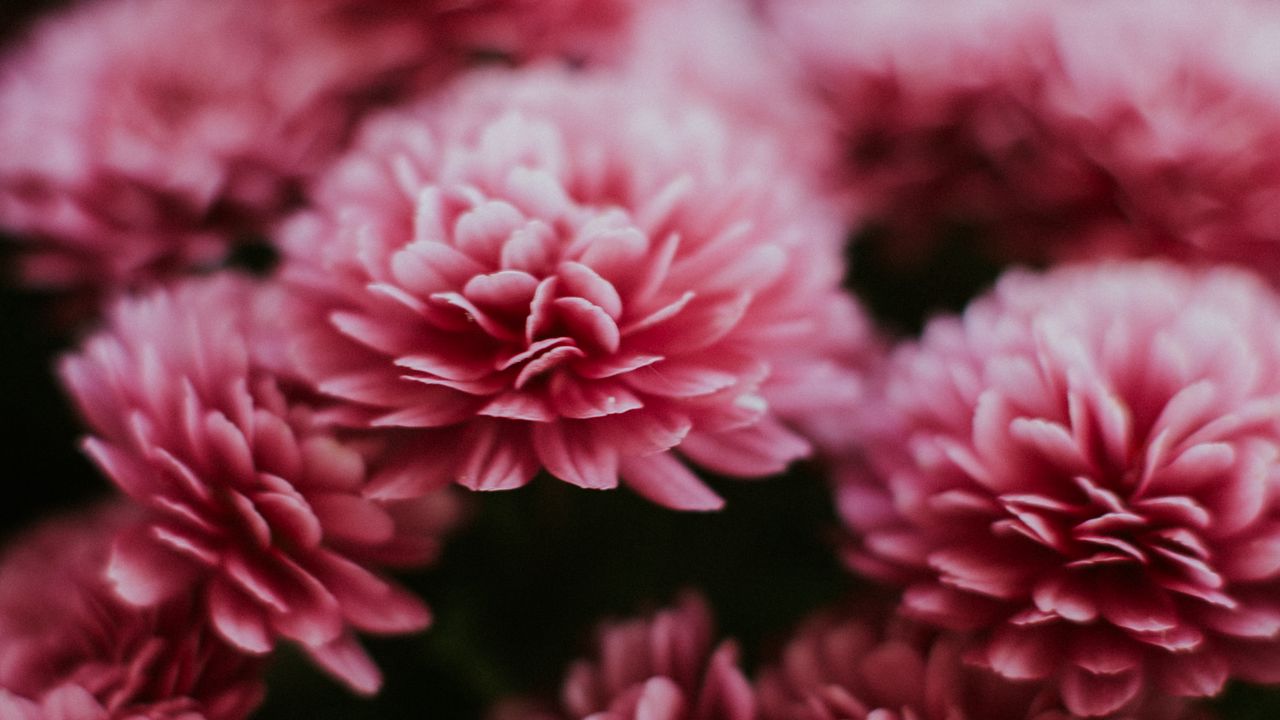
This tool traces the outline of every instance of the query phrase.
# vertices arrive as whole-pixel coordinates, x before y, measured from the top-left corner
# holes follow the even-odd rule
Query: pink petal
[[[557,416],[550,408],[547,403],[540,395],[528,392],[516,391],[510,391],[497,396],[477,412],[479,415],[506,419],[539,422],[547,422],[555,420]]]
[[[577,423],[548,423],[534,425],[533,430],[533,445],[539,459],[550,473],[563,480],[587,489],[610,489],[617,486],[619,457],[616,449],[608,445],[596,442],[590,432]]]
[[[680,446],[680,451],[700,465],[719,473],[739,477],[759,477],[781,472],[793,461],[807,456],[811,449],[808,443],[769,417],[755,424],[742,429],[718,433],[691,433]]]
[[[1015,599],[1025,596],[1030,574],[1011,553],[1006,554],[994,548],[977,548],[962,546],[954,546],[935,551],[928,556],[928,564],[940,572],[940,581],[963,590],[1002,599]]]
[[[1227,660],[1217,653],[1207,652],[1183,654],[1171,653],[1160,658],[1155,673],[1161,690],[1171,695],[1179,697],[1213,697],[1221,693],[1229,676],[1230,669]]]
[[[596,418],[625,413],[643,408],[644,404],[639,398],[622,384],[610,380],[582,381],[563,374],[554,377],[550,385],[550,402],[555,412],[562,417],[577,419]]]
[[[275,492],[256,493],[254,502],[262,516],[274,530],[283,537],[289,538],[290,542],[302,548],[313,548],[320,543],[323,535],[321,521],[317,519],[310,506],[298,495]]]
[[[337,330],[348,338],[366,347],[383,354],[392,356],[401,355],[420,345],[422,341],[422,334],[419,329],[368,317],[364,314],[350,312],[336,311],[330,315],[330,322]]]
[[[432,294],[462,287],[469,278],[484,273],[484,267],[461,251],[442,242],[417,241],[406,246],[392,256],[391,265],[392,274],[398,284],[409,292],[419,297],[426,297]]]
[[[1165,592],[1160,588],[1143,584],[1124,586],[1111,585],[1100,588],[1100,608],[1103,616],[1110,622],[1120,627],[1137,632],[1157,632],[1173,628],[1180,624],[1174,604]]]
[[[741,292],[731,296],[720,298],[701,297],[665,322],[643,330],[633,330],[629,338],[630,347],[669,354],[676,351],[682,354],[690,354],[713,346],[734,330],[743,319],[753,300],[752,293]]]
[[[344,493],[316,493],[308,496],[308,501],[325,535],[337,540],[371,545],[387,541],[392,537],[395,531],[395,522],[384,509],[368,499]]]
[[[352,635],[348,633],[322,646],[304,646],[304,650],[320,666],[355,692],[365,696],[372,696],[380,690],[382,683],[381,673],[371,659]]]
[[[525,272],[514,270],[505,270],[494,273],[475,276],[469,280],[463,290],[463,294],[475,304],[509,312],[526,311],[538,285],[537,279]]]
[[[436,428],[454,424],[468,418],[475,410],[476,400],[467,395],[450,390],[441,389],[437,392],[423,392],[414,405],[376,417],[369,424],[374,427]],[[401,401],[407,399],[402,396]]]
[[[664,356],[640,353],[628,353],[624,350],[611,355],[585,358],[575,361],[572,366],[575,373],[581,377],[592,379],[598,379],[619,376],[664,360]]]
[[[106,576],[118,596],[131,604],[141,606],[153,606],[188,589],[195,580],[193,569],[186,560],[169,549],[157,543],[143,525],[120,532],[115,539],[106,569]]]
[[[550,371],[561,365],[586,356],[584,352],[575,346],[559,346],[551,349],[527,364],[518,375],[514,383],[515,389],[522,389],[533,379]]]
[[[1081,582],[1076,581],[1071,574],[1063,574],[1050,577],[1035,585],[1033,595],[1036,605],[1040,610],[1053,613],[1067,620],[1077,623],[1087,623],[1093,621],[1098,615],[1097,605],[1085,590]]]
[[[462,456],[457,481],[465,487],[483,491],[511,489],[525,485],[534,477],[538,469],[538,459],[530,446],[525,430],[510,423],[492,422],[473,422],[466,426],[462,440]]]
[[[622,301],[616,289],[610,283],[589,267],[579,262],[562,262],[558,269],[562,289],[566,295],[579,297],[591,304],[600,307],[615,322],[621,317],[623,309]]]
[[[661,326],[684,311],[697,296],[693,291],[685,291],[680,297],[664,306],[632,320],[620,328],[621,335],[625,337]]]
[[[158,492],[159,486],[154,470],[143,463],[132,454],[124,451],[95,437],[86,437],[82,443],[82,447],[102,472],[106,475],[124,492],[132,497],[145,501]]]
[[[379,578],[359,565],[332,552],[324,551],[310,556],[307,566],[325,586],[332,588],[346,619],[361,630],[379,633],[406,633],[419,631],[430,625],[431,615],[424,603],[415,596]]]
[[[372,370],[327,378],[318,384],[319,391],[325,394],[344,399],[381,407],[395,407],[403,402],[406,391],[406,384],[396,375],[380,369]]]
[[[59,686],[44,696],[41,701],[44,720],[105,720],[110,716],[107,709],[87,690],[77,685],[66,684]]]
[[[525,271],[538,276],[550,268],[558,242],[554,230],[543,221],[534,219],[530,221],[513,233],[508,241],[502,245],[500,263],[502,268]]]
[[[236,647],[251,654],[263,654],[271,651],[273,644],[272,636],[267,626],[263,611],[245,595],[231,586],[221,581],[215,581],[209,586],[208,597],[210,617],[214,627],[223,638]]]
[[[1223,574],[1231,580],[1247,582],[1272,578],[1280,574],[1280,525],[1272,523],[1267,526],[1265,534],[1234,546],[1219,559]]]
[[[669,453],[663,452],[642,457],[627,456],[621,459],[619,471],[627,485],[640,495],[656,503],[676,510],[713,511],[722,509],[724,500],[703,483],[678,460]]]
[[[514,232],[526,223],[524,215],[515,207],[508,202],[489,200],[461,214],[455,223],[452,240],[455,246],[470,257],[487,264],[496,260],[500,257],[502,247]]]
[[[341,632],[342,622],[337,602],[330,592],[296,563],[277,553],[265,558],[230,555],[226,562],[226,572],[248,596],[264,605],[272,627],[278,633],[307,645],[318,645],[328,642]]]
[[[520,333],[497,318],[481,309],[464,296],[456,292],[436,292],[429,297],[433,304],[442,309],[451,309],[465,319],[464,328],[473,323],[489,335],[501,341],[514,342],[520,340]]]
[[[1013,680],[1039,680],[1049,677],[1055,669],[1055,656],[1050,639],[1039,630],[1022,630],[1005,627],[997,630],[986,648],[985,656],[989,667],[998,674]]]
[[[466,381],[480,380],[492,374],[494,369],[489,359],[491,352],[486,352],[481,343],[474,343],[458,338],[449,338],[445,336],[429,346],[419,345],[416,353],[404,355],[395,360],[395,366],[409,369],[421,374],[453,380]]]
[[[621,454],[631,456],[645,456],[669,450],[682,442],[691,430],[692,423],[688,416],[676,410],[662,408],[648,407],[642,412],[634,412],[608,416],[597,420],[593,425],[599,441],[616,447]]]
[[[692,363],[667,361],[649,365],[627,374],[624,379],[627,384],[641,392],[669,397],[692,397],[710,394],[729,387],[739,380],[738,374],[715,367],[702,366]]]
[[[580,297],[562,297],[553,301],[552,306],[573,337],[578,340],[579,344],[596,351],[611,354],[617,352],[620,346],[621,334],[615,321],[605,310]]]
[[[1090,673],[1082,669],[1073,667],[1066,671],[1060,686],[1064,704],[1074,714],[1085,716],[1095,716],[1104,715],[1117,711],[1136,696],[1142,687],[1142,675],[1140,671],[1128,672],[1112,675]]]

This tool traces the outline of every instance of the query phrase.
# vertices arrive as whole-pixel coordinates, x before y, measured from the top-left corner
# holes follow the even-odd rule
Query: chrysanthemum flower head
[[[262,661],[242,653],[218,638],[206,622],[198,602],[181,596],[153,608],[136,608],[116,598],[104,575],[113,536],[137,520],[137,510],[121,503],[50,521],[14,541],[0,560],[0,717],[17,720],[244,720],[259,703],[263,694]]]
[[[339,0],[309,3],[290,0],[204,2],[181,0],[101,0],[81,4],[47,18],[0,64],[0,226],[28,241],[32,252],[25,269],[27,280],[40,285],[115,290],[220,261],[238,234],[256,231],[291,201],[294,184],[334,153],[363,98],[383,87],[388,75],[421,55],[422,35],[406,18],[385,18],[370,10],[359,20],[345,21]]]
[[[905,620],[889,620],[884,613],[844,612],[821,612],[806,620],[775,661],[760,672],[756,685],[761,720],[1009,720],[1068,720],[1075,717],[1064,711],[1053,687],[1029,681],[1012,681],[964,661],[964,636],[929,631]],[[1149,720],[1199,717],[1186,700],[1151,696],[1136,699],[1110,720]]]
[[[315,426],[306,407],[294,402],[254,357],[254,350],[270,344],[257,317],[272,305],[272,293],[234,277],[224,275],[121,301],[111,312],[110,326],[61,363],[61,375],[94,434],[84,442],[87,452],[117,486],[150,512],[134,532],[122,534],[113,548],[107,573],[120,597],[145,607],[184,593],[202,597],[215,630],[244,652],[267,653],[278,636],[294,640],[327,669],[360,692],[372,692],[380,682],[377,671],[354,639],[353,630],[392,633],[420,630],[430,619],[423,603],[369,570],[379,564],[413,565],[431,558],[446,517],[438,494],[403,502],[385,502],[366,497],[366,454]]]
[[[1023,3],[993,0],[964,4],[884,1],[768,4],[779,32],[798,55],[845,139],[844,183],[852,197],[857,221],[888,230],[894,244],[887,249],[904,257],[925,257],[945,233],[976,232],[984,251],[1000,261],[1150,255],[1246,264],[1275,276],[1280,263],[1274,213],[1280,169],[1268,150],[1280,136],[1280,98],[1269,80],[1275,63],[1274,38],[1280,17],[1268,3],[1222,3],[1210,8],[1182,2],[1069,2]]]
[[[1280,445],[1280,302],[1256,277],[1239,270],[1194,270],[1156,263],[1066,267],[1041,276],[1016,271],[959,317],[932,321],[920,342],[903,347],[889,363],[878,413],[883,430],[846,469],[839,490],[839,509],[862,538],[850,558],[860,571],[909,584],[902,606],[906,614],[945,627],[974,630],[980,639],[971,659],[1011,679],[1054,681],[1068,710],[1087,717],[1113,712],[1147,689],[1179,696],[1215,695],[1230,676],[1269,682],[1280,680],[1280,611],[1273,600],[1280,580],[1280,504],[1275,481]]]
[[[831,214],[785,166],[769,139],[743,131],[701,106],[636,92],[614,75],[575,75],[538,70],[471,77],[412,112],[380,117],[366,127],[356,150],[335,168],[316,193],[316,209],[298,218],[286,233],[284,276],[301,300],[296,353],[299,371],[321,392],[341,401],[327,419],[351,427],[413,430],[405,447],[406,472],[381,487],[389,496],[410,495],[433,483],[455,480],[476,490],[523,486],[540,469],[585,488],[612,488],[620,480],[655,502],[682,509],[715,509],[721,501],[688,470],[681,459],[733,476],[767,476],[808,451],[808,444],[784,423],[804,424],[806,412],[856,391],[856,377],[845,365],[845,346],[861,335],[857,312],[840,290],[839,230]],[[807,383],[817,374],[826,379],[822,398]]]
[[[738,665],[736,646],[729,640],[714,646],[714,630],[709,610],[698,596],[689,594],[676,604],[649,617],[603,623],[599,629],[595,658],[575,662],[567,672],[561,691],[560,708],[552,711],[513,701],[496,709],[494,720],[643,720],[752,720],[756,717],[754,692]]]

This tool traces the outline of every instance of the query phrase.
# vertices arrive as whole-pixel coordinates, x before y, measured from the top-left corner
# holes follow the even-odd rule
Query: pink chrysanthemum
[[[722,503],[676,456],[729,476],[762,476],[779,471],[809,448],[783,421],[798,423],[859,391],[856,376],[845,366],[868,331],[851,302],[839,290],[841,237],[829,211],[780,163],[770,142],[729,125],[703,108],[635,92],[618,78],[533,71],[470,78],[413,112],[381,117],[367,127],[356,151],[336,167],[316,195],[317,209],[297,219],[286,234],[285,278],[304,301],[298,367],[318,390],[342,401],[327,417],[350,427],[411,428],[401,486],[380,488],[390,495],[411,495],[434,483],[454,480],[474,489],[504,489],[526,484],[540,468],[584,488],[612,488],[620,477],[648,499],[681,509],[714,509]]]
[[[24,270],[29,281],[45,286],[116,289],[220,260],[238,233],[253,232],[289,204],[294,185],[334,153],[363,97],[382,89],[393,72],[422,57],[423,32],[406,18],[367,8],[358,18],[343,8],[347,0],[229,0],[211,3],[187,0],[100,0],[84,3],[47,19],[0,65],[0,227],[28,238],[33,252]]]
[[[928,632],[901,621],[885,625],[884,618],[822,613],[808,620],[786,646],[775,663],[762,670],[755,686],[763,720],[1070,720],[1052,689],[1035,683],[1013,683],[985,669],[964,663],[963,636]],[[1136,698],[1118,713],[1108,716],[1113,720],[1149,720],[1199,717],[1184,700],[1165,697]]]
[[[429,559],[437,549],[435,537],[449,521],[448,498],[429,495],[415,501],[387,503],[366,496],[366,460],[357,449],[316,428],[306,407],[290,403],[275,380],[254,361],[250,351],[272,343],[255,325],[273,295],[236,278],[222,277],[120,302],[113,310],[110,329],[89,340],[80,354],[64,359],[60,373],[94,432],[84,447],[108,476],[151,514],[138,530],[120,537],[112,553],[107,573],[120,596],[137,605],[152,605],[182,593],[204,596],[214,628],[246,653],[267,653],[278,635],[298,642],[321,664],[361,693],[377,689],[379,674],[355,640],[352,629],[388,633],[415,631],[428,625],[428,610],[419,600],[369,571],[370,564],[417,565]]]
[[[204,620],[201,608],[184,596],[150,609],[138,609],[117,599],[103,576],[113,535],[137,519],[135,510],[121,505],[52,521],[16,541],[0,560],[0,717],[11,720],[242,720],[260,703],[263,693],[261,660],[236,651],[215,635]]]
[[[1280,269],[1280,239],[1275,222],[1280,166],[1268,150],[1280,139],[1280,98],[1271,79],[1280,15],[1267,3],[1219,3],[1210,8],[1184,3],[1110,1],[1025,3],[991,0],[967,3],[828,0],[814,3],[771,2],[775,21],[829,104],[846,140],[845,183],[855,197],[861,221],[885,226],[893,233],[891,250],[906,257],[927,253],[940,234],[957,226],[975,228],[998,260],[1149,254],[1245,263],[1274,274]]]
[[[1123,706],[1148,686],[1178,696],[1213,695],[1231,675],[1257,681],[1280,682],[1280,608],[1273,599],[1280,586],[1280,498],[1275,480],[1280,447],[1280,301],[1250,274],[1234,270],[1196,271],[1155,263],[1061,269],[1043,277],[1014,272],[958,319],[934,320],[919,343],[903,347],[890,362],[877,415],[883,429],[846,468],[838,491],[840,511],[862,540],[850,555],[856,569],[909,584],[902,606],[907,614],[942,626],[980,631],[973,659],[1012,679],[1049,679],[1057,684],[1067,708],[1080,715],[1101,715]]]
[[[738,666],[736,646],[728,640],[713,648],[714,637],[711,617],[704,603],[695,595],[685,595],[675,607],[661,611],[650,618],[605,623],[599,628],[596,659],[574,662],[565,677],[558,710],[541,709],[524,701],[510,701],[493,712],[494,720],[744,720],[756,720],[756,705],[751,685]]]

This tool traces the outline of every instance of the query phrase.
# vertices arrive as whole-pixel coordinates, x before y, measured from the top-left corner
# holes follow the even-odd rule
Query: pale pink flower
[[[836,154],[836,124],[807,86],[802,65],[787,53],[779,38],[767,28],[750,3],[742,0],[662,0],[641,5],[625,33],[618,33],[617,43],[628,48],[618,62],[640,83],[651,84],[655,89],[675,87],[680,93],[696,95],[715,104],[722,113],[776,135],[785,144],[797,167],[811,169],[816,176],[830,164],[830,158]]]
[[[298,369],[319,391],[341,401],[326,418],[356,428],[408,429],[403,472],[378,487],[387,496],[411,496],[434,484],[453,480],[473,489],[494,490],[523,486],[540,468],[584,488],[613,488],[620,479],[654,502],[681,509],[716,509],[722,501],[687,469],[682,459],[729,476],[768,476],[809,451],[808,444],[791,429],[862,391],[850,362],[868,329],[839,288],[841,235],[833,214],[783,162],[771,140],[735,126],[698,104],[636,91],[617,75],[574,75],[536,69],[516,73],[472,76],[413,111],[379,117],[366,127],[356,150],[336,167],[315,194],[315,207],[286,230],[284,276],[302,302],[296,327]]]
[[[714,646],[714,628],[706,605],[695,595],[685,595],[674,607],[660,611],[651,617],[606,622],[598,629],[595,658],[575,662],[568,670],[561,690],[560,709],[543,709],[527,701],[509,701],[497,708],[492,717],[498,720],[756,720],[756,704],[751,685],[738,666],[736,645],[729,640]]]
[[[870,403],[881,428],[841,473],[837,499],[842,516],[861,536],[849,559],[859,571],[908,584],[901,608],[906,614],[945,627],[978,632],[974,660],[1009,678],[1055,682],[1067,708],[1078,715],[1103,715],[1123,706],[1146,689],[1178,696],[1214,696],[1230,676],[1265,682],[1280,682],[1280,498],[1275,481],[1280,442],[1280,300],[1251,274],[1225,268],[1201,271],[1153,262],[1061,268],[1043,277],[1014,271],[960,317],[933,320],[920,342],[906,345],[891,360],[882,383],[884,402]]]
[[[314,426],[308,407],[290,401],[275,378],[253,359],[251,351],[272,344],[258,315],[275,310],[275,293],[227,275],[119,301],[110,315],[110,328],[91,338],[79,353],[63,360],[60,373],[95,435],[85,441],[85,450],[117,486],[150,512],[144,524],[116,540],[107,572],[118,594],[130,603],[149,607],[182,593],[202,597],[215,630],[244,652],[267,653],[278,636],[297,641],[316,661],[359,692],[374,692],[381,679],[355,639],[353,630],[395,634],[419,630],[429,624],[428,610],[417,598],[370,571],[371,565],[417,565],[433,557],[437,536],[449,519],[438,493],[414,501],[384,502],[366,497],[366,458],[361,445],[349,444]]]
[[[242,720],[261,702],[263,661],[239,652],[216,636],[205,620],[199,604],[182,595],[153,608],[140,609],[116,598],[104,575],[113,536],[137,520],[137,511],[121,503],[54,520],[18,538],[0,559],[0,716],[8,720]]]
[[[964,636],[931,632],[901,621],[887,621],[883,614],[821,612],[804,623],[773,663],[760,672],[756,685],[761,720],[1067,720],[1072,717],[1063,709],[1053,689],[1035,682],[1014,682],[964,661]],[[1167,697],[1137,698],[1118,713],[1107,716],[1113,720],[1168,720],[1197,717],[1186,701]]]
[[[1269,151],[1280,138],[1280,96],[1272,79],[1280,15],[1270,3],[1119,2],[1115,1],[1025,3],[995,0],[962,3],[821,0],[768,3],[780,34],[795,51],[839,126],[845,142],[844,182],[856,207],[857,222],[885,226],[892,232],[892,250],[905,257],[926,255],[941,234],[959,227],[975,229],[987,252],[999,260],[1151,254],[1243,263],[1280,278],[1280,233],[1275,232],[1280,165]]]
[[[257,231],[290,204],[297,184],[337,150],[354,115],[398,70],[422,57],[423,32],[407,19],[367,8],[358,17],[343,9],[347,0],[99,0],[81,3],[42,22],[0,65],[0,226],[28,241],[32,251],[25,268],[26,280],[39,285],[113,290],[219,262],[239,235]]]

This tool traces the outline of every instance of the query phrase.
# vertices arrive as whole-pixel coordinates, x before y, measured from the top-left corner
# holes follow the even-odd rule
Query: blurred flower
[[[251,351],[272,344],[257,316],[273,308],[272,293],[228,275],[121,301],[112,310],[109,329],[90,339],[79,353],[63,360],[60,374],[95,434],[84,442],[87,452],[118,487],[151,512],[134,532],[122,534],[114,546],[107,573],[118,594],[130,603],[148,607],[182,594],[202,597],[216,631],[244,652],[266,653],[278,635],[297,641],[323,666],[361,693],[377,690],[380,675],[354,638],[352,629],[384,633],[418,631],[429,623],[428,609],[416,598],[372,573],[368,565],[418,565],[435,555],[437,535],[448,525],[450,501],[438,492],[407,502],[383,502],[366,496],[366,459],[358,449],[313,426],[307,406],[289,401],[272,375],[255,363]]]
[[[370,2],[357,16],[347,0],[96,0],[46,18],[0,65],[0,225],[29,243],[31,251],[24,270],[28,282],[45,286],[110,291],[219,262],[237,238],[260,230],[294,200],[298,184],[337,151],[355,114],[413,63],[444,75],[446,60],[425,57],[422,47],[430,47],[417,15]]]
[[[1280,503],[1275,481],[1280,441],[1280,301],[1251,274],[1225,268],[1202,272],[1154,263],[1062,268],[1042,277],[1015,271],[959,317],[931,322],[921,341],[901,348],[890,362],[874,412],[881,429],[843,469],[838,491],[839,510],[862,538],[849,555],[855,569],[909,585],[901,606],[907,615],[944,627],[977,631],[980,641],[972,659],[1011,679],[1055,681],[1067,708],[1078,715],[1101,715],[1119,710],[1148,687],[1176,696],[1214,696],[1231,675],[1254,681],[1280,682],[1280,609],[1274,600],[1280,581]]]
[[[635,14],[627,33],[619,33],[619,41],[629,47],[618,64],[628,71],[636,83],[649,84],[655,93],[670,90],[715,104],[719,112],[757,130],[773,134],[785,147],[794,168],[812,172],[819,179],[836,151],[836,124],[807,87],[800,62],[789,56],[779,38],[769,32],[750,3],[739,0],[667,0],[643,4]]]
[[[585,720],[755,720],[755,701],[750,684],[739,669],[736,646],[728,640],[713,648],[713,626],[706,605],[695,595],[685,595],[674,608],[661,611],[650,618],[604,623],[598,633],[596,660],[581,660],[570,666],[561,691],[561,710],[549,710],[525,701],[507,701],[492,714],[493,720]]]
[[[148,609],[135,608],[117,599],[103,576],[113,535],[138,519],[135,509],[120,504],[49,521],[16,540],[0,560],[0,717],[11,720],[243,720],[261,702],[263,692],[261,660],[240,653],[217,637],[205,622],[199,604],[185,595]]]
[[[388,497],[411,497],[425,487],[453,480],[473,489],[494,490],[525,485],[540,468],[584,488],[613,488],[621,476],[637,493],[678,509],[716,509],[722,503],[675,455],[719,473],[747,477],[773,474],[808,451],[808,444],[788,427],[862,392],[852,363],[870,331],[851,301],[839,291],[841,236],[830,211],[782,161],[772,140],[731,124],[697,104],[635,91],[618,76],[531,71],[470,77],[414,111],[377,117],[365,128],[356,150],[336,166],[316,193],[316,209],[297,218],[286,231],[284,277],[303,306],[295,322],[297,369],[317,390],[343,401],[325,417],[349,428],[413,428],[403,459],[405,471],[377,486]]]
[[[964,663],[964,636],[929,632],[905,622],[888,622],[880,613],[867,616],[845,612],[817,614],[805,622],[774,663],[761,671],[756,685],[762,720],[1068,720],[1052,688],[1035,683],[1011,682],[989,671]],[[1150,720],[1192,717],[1187,701],[1153,696],[1131,702],[1114,720],[1125,718]]]
[[[1280,183],[1280,164],[1269,151],[1280,139],[1280,96],[1273,81],[1280,16],[1269,2],[1220,3],[1210,9],[1194,3],[1149,1],[1023,3],[995,0],[962,3],[823,0],[811,3],[768,2],[777,30],[797,54],[845,137],[843,174],[859,223],[889,229],[889,251],[907,259],[925,256],[945,233],[970,229],[995,259],[1039,261],[1107,255],[1162,255],[1194,260],[1244,263],[1280,280],[1280,236],[1276,221]]]

